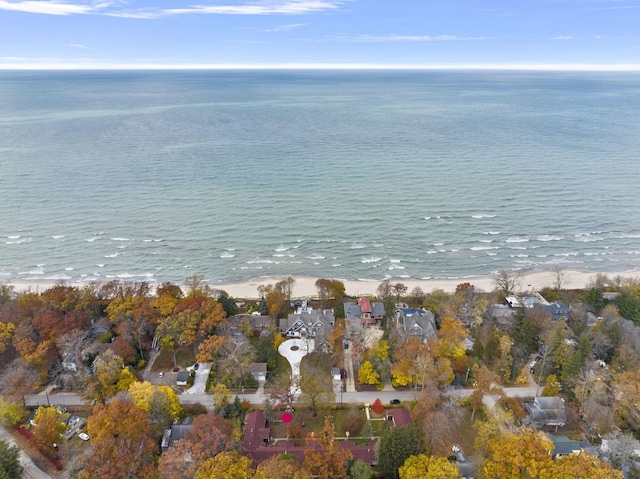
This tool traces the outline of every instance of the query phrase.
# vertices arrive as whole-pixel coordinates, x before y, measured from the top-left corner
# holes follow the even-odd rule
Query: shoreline
[[[495,288],[495,275],[493,276],[463,277],[455,279],[403,280],[392,280],[392,283],[403,283],[407,288],[407,295],[415,288],[420,287],[425,294],[437,289],[450,293],[455,291],[457,285],[467,282],[475,286],[478,291],[485,292],[492,292]],[[222,290],[228,293],[231,297],[239,299],[259,299],[258,287],[275,283],[289,276],[267,276],[254,278],[245,281],[220,283],[205,282],[213,289]],[[616,277],[640,279],[640,269],[636,268],[630,271],[620,272],[592,272],[577,270],[560,270],[563,276],[562,289],[584,289],[599,275],[605,275],[611,278]],[[538,291],[546,287],[554,287],[557,279],[557,271],[534,271],[520,274],[519,283],[519,291]],[[329,278],[342,281],[345,286],[345,294],[352,296],[374,296],[382,280],[346,280],[339,278]],[[317,296],[315,282],[320,277],[304,276],[290,276],[295,280],[292,298]],[[43,282],[34,282],[14,280],[8,280],[3,283],[13,286],[15,291],[19,293],[30,291],[40,291],[48,289],[60,283],[59,281]],[[88,283],[62,281],[63,284],[78,287],[86,286]]]

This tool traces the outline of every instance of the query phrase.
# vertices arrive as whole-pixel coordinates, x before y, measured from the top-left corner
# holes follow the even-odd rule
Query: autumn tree
[[[358,383],[365,384],[374,385],[379,383],[380,377],[379,373],[375,369],[371,361],[364,361],[360,367],[358,373]]]
[[[184,439],[174,442],[160,458],[158,466],[160,477],[164,479],[172,479],[178,477],[186,479],[191,479],[202,464],[208,459],[221,452],[233,450],[236,443],[232,436],[232,425],[220,417],[213,414],[197,415],[190,431]]]
[[[384,407],[382,404],[381,400],[379,398],[375,398],[377,399],[372,403],[372,408],[373,412],[379,415],[384,411]]]
[[[161,479],[172,479],[178,477],[186,479],[191,479],[202,464],[208,459],[224,451],[229,451],[235,448],[236,443],[233,437],[233,428],[229,422],[216,415],[210,413],[195,417],[191,430],[184,439],[174,442],[160,458],[158,467]]]
[[[6,441],[0,438],[0,478],[5,479],[20,479],[22,476],[23,469],[20,463],[20,451],[17,446],[12,446]]]
[[[588,452],[582,452],[579,454],[572,454],[560,457],[555,460],[554,467],[555,471],[552,477],[571,478],[588,478],[611,479],[623,479],[624,476],[622,472],[614,469],[607,463],[600,460],[600,458]]]
[[[300,399],[311,407],[312,415],[316,417],[318,407],[335,401],[335,395],[330,385],[326,385],[328,381],[323,380],[329,376],[325,374],[319,368],[307,367],[303,373],[299,383],[301,394]]]
[[[134,477],[142,478],[151,476],[155,470],[153,466],[154,456],[157,446],[153,437],[147,414],[132,403],[116,399],[107,404],[99,404],[94,407],[93,414],[88,418],[87,427],[94,453],[89,457],[81,478],[112,479],[128,479]]]
[[[127,391],[132,383],[136,381],[135,377],[131,371],[127,368],[123,368],[122,359],[110,350],[107,350],[94,361],[94,374],[88,379],[85,394],[85,398],[91,401],[103,403],[120,391]]]
[[[295,456],[287,454],[272,456],[272,457],[258,465],[254,479],[302,479],[301,466],[298,462]]]
[[[28,417],[29,413],[21,403],[17,401],[13,401],[9,399],[0,398],[0,424],[7,427],[14,427],[20,424]]]
[[[549,473],[553,470],[553,462],[550,455],[553,450],[553,443],[541,432],[530,429],[525,429],[515,434],[510,434],[502,439],[491,440],[487,445],[487,457],[482,467],[482,477],[486,479],[515,479],[525,477],[555,477]]]
[[[412,424],[403,427],[390,429],[385,432],[380,440],[378,467],[379,472],[387,478],[399,479],[399,469],[404,463],[406,459],[412,455],[416,455],[420,453],[420,435],[416,425]]]
[[[4,352],[8,343],[12,336],[15,329],[15,324],[11,322],[0,322],[0,354]]]
[[[209,459],[199,468],[194,477],[196,479],[249,479],[253,478],[255,472],[252,468],[252,460],[236,451],[223,452]]]
[[[293,381],[290,375],[285,373],[286,374],[282,374],[271,380],[268,386],[265,390],[271,403],[273,404],[275,408],[292,407],[294,398],[294,386],[298,386]]]
[[[256,355],[255,350],[250,342],[246,340],[229,340],[223,343],[221,347],[221,358],[218,363],[218,370],[221,376],[225,378],[230,387],[237,383],[247,373],[249,364],[254,361]]]
[[[229,338],[225,336],[212,335],[199,344],[198,349],[198,353],[196,357],[197,362],[215,362],[223,353],[223,347]]]
[[[456,479],[461,476],[458,467],[450,462],[444,457],[436,457],[423,454],[409,456],[404,463],[399,469],[399,475],[400,479]]]
[[[34,418],[35,425],[33,432],[36,441],[45,449],[52,452],[55,444],[60,442],[63,434],[66,430],[66,425],[64,421],[68,418],[68,414],[63,414],[53,407],[39,407],[36,411]]]
[[[21,398],[25,394],[33,391],[42,381],[42,376],[40,371],[36,368],[27,363],[23,358],[16,358],[8,364],[4,366],[4,369],[0,375],[0,389],[5,397],[16,399]]]
[[[323,430],[316,436],[312,431],[307,438],[308,446],[312,446],[305,450],[305,458],[302,466],[305,471],[312,477],[320,479],[348,479],[347,462],[353,458],[351,451],[339,448],[335,436],[335,426],[328,416],[325,420]]]
[[[145,380],[144,382],[135,382],[130,385],[128,392],[136,406],[147,413],[149,420],[156,435],[161,435],[163,430],[170,426],[173,421],[179,419],[182,413],[182,407],[174,390],[170,387],[165,385],[155,386]]]

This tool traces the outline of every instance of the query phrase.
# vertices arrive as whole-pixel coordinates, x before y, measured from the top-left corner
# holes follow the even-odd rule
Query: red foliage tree
[[[384,407],[380,399],[378,398],[376,398],[372,405],[372,410],[377,414],[382,414],[383,410],[384,412]]]

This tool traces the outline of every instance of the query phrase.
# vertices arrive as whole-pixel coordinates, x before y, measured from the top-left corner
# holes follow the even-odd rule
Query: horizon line
[[[316,70],[420,70],[428,71],[446,70],[529,71],[606,72],[640,72],[640,64],[591,64],[579,63],[573,64],[539,63],[469,63],[447,64],[403,64],[349,63],[283,63],[261,64],[224,63],[214,64],[196,63],[174,64],[142,63],[55,63],[41,62],[39,63],[0,63],[0,71],[26,71],[45,70],[50,71],[98,70],[103,71],[146,70],[150,71],[169,70]]]

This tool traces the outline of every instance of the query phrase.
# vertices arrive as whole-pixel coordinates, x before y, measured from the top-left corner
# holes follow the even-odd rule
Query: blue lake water
[[[640,264],[640,74],[600,73],[309,71],[189,71],[185,72],[0,72],[0,280],[48,281],[60,279],[75,281],[122,279],[162,282],[201,273],[211,281],[240,281],[267,275],[301,275],[369,280],[443,278],[489,275],[500,269],[545,270],[560,268],[610,272],[628,270]]]

